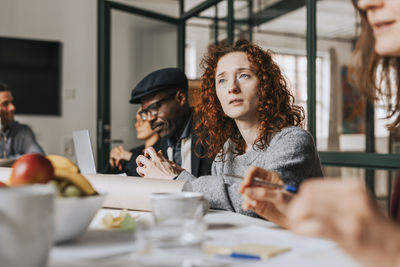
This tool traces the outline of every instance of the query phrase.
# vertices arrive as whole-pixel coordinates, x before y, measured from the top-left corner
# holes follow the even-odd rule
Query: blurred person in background
[[[144,144],[140,146],[134,148],[129,151],[125,150],[122,146],[118,146],[112,149],[110,153],[110,157],[104,173],[112,174],[116,174],[125,173],[129,176],[139,176],[136,170],[137,166],[135,161],[137,156],[143,154],[144,149],[151,146],[158,151],[160,150],[166,152],[166,147],[163,148],[159,141],[159,136],[155,131],[151,129],[150,123],[147,121],[143,121],[139,113],[141,110],[140,108],[136,114],[135,130],[136,128],[136,139],[144,141]]]
[[[13,103],[13,99],[12,92],[4,82],[0,82],[0,117],[1,121],[0,140],[0,158],[16,159],[24,154],[33,153],[45,154],[43,150],[36,140],[33,132],[29,126],[24,124],[21,124],[14,120],[14,113],[16,109]]]

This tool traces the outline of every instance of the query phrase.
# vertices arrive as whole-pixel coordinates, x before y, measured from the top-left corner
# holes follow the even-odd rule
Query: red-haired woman
[[[243,176],[251,165],[255,165],[273,171],[275,182],[284,183],[297,186],[306,178],[322,176],[320,161],[311,134],[299,127],[304,119],[302,108],[293,104],[294,99],[278,66],[273,60],[270,53],[247,41],[241,40],[230,46],[221,46],[212,48],[202,62],[205,71],[202,77],[201,95],[200,103],[195,107],[196,131],[201,145],[208,149],[205,157],[216,157],[213,163],[211,176],[194,177],[188,172],[178,169],[150,148],[146,152],[150,159],[143,156],[138,158],[138,172],[145,177],[155,177],[190,181],[194,191],[202,192],[210,202],[212,208],[229,210],[255,216],[254,211],[246,211],[241,208],[243,198],[238,191],[241,180],[230,177],[226,174]],[[271,205],[269,220],[280,224],[282,215],[275,207]]]

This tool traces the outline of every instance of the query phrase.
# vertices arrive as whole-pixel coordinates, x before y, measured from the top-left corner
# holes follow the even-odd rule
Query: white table
[[[283,253],[266,261],[245,261],[226,259],[221,259],[226,265],[218,265],[220,258],[204,255],[199,247],[195,248],[182,248],[172,251],[160,252],[152,257],[155,261],[159,260],[160,264],[151,266],[183,266],[178,262],[186,259],[184,266],[280,266],[294,266],[298,267],[305,266],[322,266],[327,267],[332,266],[350,267],[359,266],[356,262],[338,248],[335,244],[321,240],[294,236],[290,231],[281,229],[267,221],[250,217],[235,213],[223,211],[211,211],[203,218],[210,227],[206,234],[205,243],[212,242],[221,242],[234,243],[239,241],[245,243],[269,243],[277,246],[290,247],[291,251]],[[51,250],[47,267],[82,266],[137,266],[142,256],[138,255],[140,248],[140,239],[126,232],[112,231],[100,229],[100,220],[107,212],[111,212],[115,217],[119,214],[120,210],[113,210],[101,209],[97,214],[86,232],[77,241],[55,246]],[[149,222],[153,220],[151,213],[130,211],[132,216],[139,216],[141,220]],[[7,180],[10,168],[0,168],[0,180]],[[202,261],[210,264],[199,264],[196,260]]]
[[[329,266],[359,266],[356,262],[343,252],[333,243],[318,239],[313,239],[295,236],[289,231],[281,229],[269,222],[235,213],[223,211],[210,211],[203,220],[210,226],[206,234],[206,242],[235,242],[239,240],[243,242],[265,242],[291,248],[291,251],[283,253],[265,261],[253,260],[240,260],[223,257],[210,256],[204,255],[199,247],[189,248],[178,248],[166,251],[158,251],[149,256],[141,256],[137,253],[141,249],[140,238],[136,238],[132,235],[124,232],[112,231],[99,229],[101,219],[108,211],[115,216],[119,214],[120,210],[113,210],[101,209],[92,222],[88,230],[81,238],[74,242],[56,246],[52,249],[48,263],[48,267],[74,266],[245,266]],[[139,216],[139,220],[152,221],[151,213],[130,211],[132,216]],[[144,263],[149,265],[142,265]]]

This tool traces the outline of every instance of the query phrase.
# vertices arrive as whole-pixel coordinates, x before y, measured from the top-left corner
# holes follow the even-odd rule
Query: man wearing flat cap
[[[160,136],[162,141],[168,148],[167,152],[169,161],[173,161],[176,168],[182,168],[196,176],[210,175],[211,170],[212,159],[197,157],[203,154],[202,147],[196,145],[197,137],[193,132],[192,123],[193,119],[192,117],[193,111],[188,102],[188,81],[183,71],[178,68],[166,68],[152,72],[141,80],[133,90],[131,94],[130,104],[141,103],[141,108],[140,115],[144,121],[149,121],[151,126]],[[160,153],[159,157],[164,157]]]

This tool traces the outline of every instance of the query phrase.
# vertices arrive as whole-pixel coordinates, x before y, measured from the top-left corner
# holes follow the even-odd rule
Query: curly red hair
[[[280,70],[279,66],[273,61],[269,51],[265,51],[258,46],[246,40],[239,40],[233,45],[215,46],[211,47],[208,54],[202,60],[201,65],[204,70],[202,77],[202,84],[199,93],[200,101],[195,107],[195,115],[196,119],[195,132],[199,138],[198,143],[207,148],[204,156],[214,158],[219,152],[222,160],[226,151],[222,151],[224,143],[230,138],[234,145],[230,152],[237,155],[245,154],[246,144],[238,129],[234,120],[226,116],[218,99],[216,94],[215,83],[215,74],[218,62],[224,55],[234,52],[245,52],[255,73],[259,80],[258,95],[259,99],[257,109],[257,114],[260,125],[260,130],[254,146],[260,149],[265,149],[269,144],[269,138],[271,133],[279,131],[284,128],[290,126],[300,126],[304,118],[304,112],[303,108],[294,104],[294,98],[289,89],[286,81]]]

